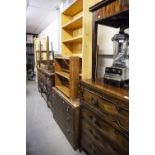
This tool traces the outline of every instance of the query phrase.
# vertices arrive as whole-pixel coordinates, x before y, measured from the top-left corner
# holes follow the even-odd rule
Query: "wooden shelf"
[[[62,71],[61,72],[59,71],[60,72],[56,71],[55,73],[58,74],[58,75],[63,77],[69,80],[70,79],[69,74],[69,73]]]
[[[58,86],[57,84],[56,88],[58,89],[68,97],[70,96],[69,92],[69,88],[66,87],[62,85],[60,86],[61,85]]]
[[[66,15],[72,16],[80,12],[81,10],[82,12],[83,6],[83,0],[76,0],[72,3],[70,3],[72,4],[68,6],[62,13]]]
[[[83,16],[82,15],[69,22],[62,26],[63,29],[72,30],[77,28],[82,27],[83,20]]]
[[[63,60],[64,59],[69,60],[69,57],[65,56],[67,57],[62,56],[64,57],[60,56],[55,56],[55,59],[62,59]]]
[[[79,72],[80,74],[80,61],[81,61],[79,57],[75,56],[73,56],[69,57],[69,60],[67,60],[64,58],[59,56],[59,58],[55,58],[55,86],[65,94],[68,98],[73,99],[73,100],[77,98],[78,94],[78,89],[77,85],[79,81],[80,77]]]
[[[66,69],[62,68],[63,71],[69,73],[70,72],[69,69]]]
[[[61,43],[71,43],[82,42],[82,36],[83,35],[79,36],[66,40],[65,40]]]

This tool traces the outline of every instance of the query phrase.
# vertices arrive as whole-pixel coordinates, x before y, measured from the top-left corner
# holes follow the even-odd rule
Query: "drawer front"
[[[83,133],[82,132],[81,141],[81,148],[89,155],[109,155],[105,152],[104,151],[104,150],[100,148],[96,145],[96,142],[90,137]]]
[[[129,128],[129,114],[128,107],[124,105],[121,102],[117,101],[117,104],[115,101],[111,100],[105,96],[98,94],[97,93],[86,88],[83,88],[83,93],[81,99],[81,101],[83,101],[88,104],[95,110],[101,112],[103,114],[105,119],[109,120],[109,122],[113,125],[117,127],[121,127],[122,130],[124,130],[124,132],[128,132]]]
[[[118,151],[115,149],[114,149],[112,144],[100,133],[98,133],[100,132],[96,130],[98,129],[93,128],[87,121],[83,120],[82,123],[82,131],[84,135],[87,135],[92,139],[96,140],[96,144],[97,142],[98,144],[102,149],[103,150],[105,150],[103,151],[108,153],[105,155],[120,155],[120,151]]]
[[[62,99],[60,95],[53,90],[52,89],[52,94],[53,98],[52,96],[53,101],[52,102],[53,116],[56,121],[69,141],[73,147],[74,148],[75,148],[74,135],[73,124],[76,122],[73,122],[73,110],[71,106],[69,105],[68,104],[65,100]]]
[[[99,117],[91,111],[86,108],[82,106],[81,111],[81,116],[82,118],[80,119],[83,119],[90,123],[90,125],[96,129],[107,139],[115,146],[119,147],[121,151],[126,152],[125,154],[129,153],[128,152],[129,146],[129,142],[128,135],[125,135],[116,129],[103,119]]]
[[[64,113],[66,116],[67,118],[68,115],[73,116],[74,112],[74,110],[70,104],[66,101],[63,99],[62,100],[62,101]]]

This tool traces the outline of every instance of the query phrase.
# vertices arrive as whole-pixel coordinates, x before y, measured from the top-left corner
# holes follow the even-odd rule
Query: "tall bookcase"
[[[62,56],[78,56],[83,59],[82,60],[82,66],[81,71],[82,69],[81,78],[84,79],[90,79],[92,74],[91,68],[92,64],[92,15],[89,11],[89,7],[100,1],[101,0],[75,0],[71,5],[62,12],[61,17],[61,36],[62,34],[61,40],[62,38],[61,50]]]

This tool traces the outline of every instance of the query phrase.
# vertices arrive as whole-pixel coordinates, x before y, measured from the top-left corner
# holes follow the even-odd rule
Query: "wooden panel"
[[[73,53],[72,53],[75,57],[77,55],[78,56],[82,56],[82,42],[77,42],[79,43],[73,43]]]
[[[67,29],[72,30],[77,28],[82,27],[83,16],[80,16],[71,21],[62,26],[63,29]]]
[[[73,36],[73,32],[70,30],[68,30],[62,29],[62,33],[61,31],[62,35],[61,33],[62,37],[62,41],[66,39],[67,41],[67,39],[71,39]]]
[[[104,140],[98,138],[98,142],[99,140],[102,146],[102,143],[104,146],[104,141],[109,141],[109,142],[113,148],[117,150],[116,152],[118,152],[118,155],[127,155],[128,153],[129,145],[129,141],[128,136],[126,136],[120,132],[116,129],[114,128],[102,118],[98,116],[90,110],[83,108],[82,113],[82,119],[88,121],[90,123],[91,127],[91,128],[95,128],[98,132],[94,133],[96,134],[100,137],[102,135],[104,138]],[[108,153],[108,154],[112,154],[109,152],[111,152],[109,148]],[[87,129],[83,129],[81,130],[85,130]],[[100,132],[101,135],[99,135]]]
[[[64,25],[67,23],[72,21],[73,20],[72,16],[68,16],[63,14],[61,14],[61,24]]]
[[[63,43],[77,43],[75,42],[79,43],[77,42],[82,42],[82,36],[78,36],[76,37],[72,37],[74,38],[64,40]]]
[[[55,102],[52,103],[53,114],[54,114],[53,116],[56,121],[62,130],[68,140],[72,146],[75,150],[78,148],[79,142],[79,101],[72,101],[67,98],[56,88],[52,88],[53,96]]]
[[[56,87],[60,90],[68,97],[71,99],[73,99],[77,98],[78,94],[78,86],[80,70],[80,58],[78,57],[71,57],[66,59],[65,56],[63,60],[63,57],[55,57],[55,75]],[[75,68],[76,66],[76,70]]]
[[[128,106],[127,106],[120,101],[118,100],[117,102],[113,101],[114,100],[109,97],[109,98],[103,94],[98,94],[96,93],[98,92],[87,89],[83,89],[83,94],[82,101],[83,101],[87,104],[89,104],[92,108],[100,113],[104,114],[104,118],[108,121],[114,126],[121,130],[122,131],[126,133],[128,133],[129,127],[129,111]]]
[[[55,73],[69,80],[70,79],[69,74],[69,73],[63,71],[59,72],[56,71]]]
[[[43,37],[42,39],[41,37],[41,50],[43,51],[47,51],[47,37]]]
[[[69,7],[68,5],[68,9],[67,7],[63,12],[63,14],[72,16],[76,14],[82,10],[83,6],[83,0],[78,0],[74,1]]]
[[[61,48],[63,57],[64,56],[72,56],[73,50],[73,44],[71,43],[65,44],[67,43],[62,43],[61,46],[62,44]]]
[[[127,94],[127,90],[119,89],[121,88],[109,87],[103,84],[99,89],[97,82],[89,82],[93,80],[82,80],[80,83],[80,92],[81,110],[80,114],[81,114],[80,120],[81,128],[81,138],[80,143],[81,149],[87,150],[86,151],[86,152],[93,155],[94,151],[93,150],[95,149],[95,154],[118,155],[128,155],[129,153],[129,123],[128,125],[129,119],[129,106],[128,99],[124,99],[124,94]],[[94,149],[91,149],[92,145],[93,144],[90,145],[88,140],[85,141],[85,139],[91,139],[91,141],[95,141],[94,145],[96,145]],[[113,89],[115,90],[113,93]]]
[[[66,87],[62,85],[56,85],[56,89],[57,88],[68,97],[70,96],[69,93],[70,95],[69,91],[69,88]]]
[[[97,3],[98,2],[100,1],[98,0],[92,0],[90,1],[85,1],[83,5],[83,38],[82,55],[82,79],[89,79],[91,78],[92,70],[91,65],[92,67],[92,14],[93,13],[89,12],[89,7]]]

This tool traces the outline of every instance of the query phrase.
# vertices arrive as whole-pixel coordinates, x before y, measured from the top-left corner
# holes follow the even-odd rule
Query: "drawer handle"
[[[98,100],[93,98],[91,100],[91,104],[94,106],[98,106]]]
[[[92,121],[96,126],[100,127],[100,126],[97,121],[96,117],[92,117]]]
[[[121,125],[120,121],[116,120],[112,120],[112,122],[116,123],[120,129],[126,132],[128,132],[128,130]]]
[[[69,105],[66,110],[68,113],[69,111]]]

